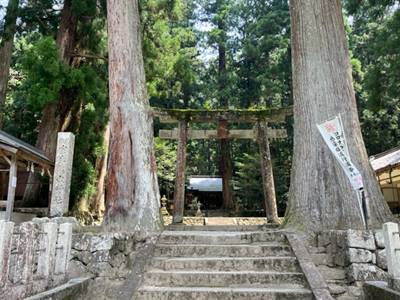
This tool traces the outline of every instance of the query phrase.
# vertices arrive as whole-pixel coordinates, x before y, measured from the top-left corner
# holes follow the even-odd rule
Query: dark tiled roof
[[[48,162],[49,164],[53,164],[53,162],[46,156],[44,152],[37,148],[11,135],[1,130],[0,131],[0,144],[3,144],[29,154],[37,157]]]

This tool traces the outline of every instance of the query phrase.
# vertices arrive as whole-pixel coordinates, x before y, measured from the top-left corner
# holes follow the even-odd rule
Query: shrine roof
[[[44,152],[37,148],[9,134],[4,131],[0,130],[0,149],[5,151],[9,153],[17,154],[18,156],[22,156],[25,160],[34,162],[40,164],[52,166],[54,163],[46,156]]]
[[[394,148],[379,154],[370,157],[370,161],[374,171],[378,171],[392,167],[400,165],[400,146],[395,148]]]

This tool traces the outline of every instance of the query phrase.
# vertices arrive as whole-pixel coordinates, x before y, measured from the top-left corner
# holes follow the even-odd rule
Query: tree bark
[[[268,223],[279,223],[279,218],[278,218],[275,188],[272,163],[269,143],[268,136],[268,124],[264,122],[257,124],[258,142],[261,161],[261,171],[263,183],[263,187],[265,207],[267,219]]]
[[[233,199],[232,176],[232,168],[231,145],[230,141],[227,139],[223,139],[219,141],[220,150],[219,171],[222,178],[223,190],[223,209],[233,209]],[[218,24],[218,29],[222,31],[218,46],[218,85],[220,97],[220,103],[221,107],[227,109],[229,106],[229,102],[225,95],[226,83],[226,42],[225,31],[226,29],[225,20],[219,17]],[[229,131],[227,122],[221,122],[218,130]],[[224,3],[218,0],[217,5],[220,6]]]
[[[160,201],[153,144],[153,121],[147,93],[141,42],[139,13],[137,0],[107,0],[108,20],[109,74],[110,108],[110,153],[108,167],[108,183],[106,195],[106,225],[112,229],[128,229],[146,233],[161,230],[160,207]]]
[[[294,156],[291,177],[290,198],[286,216],[287,225],[300,227],[305,230],[345,229],[349,228],[358,229],[364,228],[356,194],[344,173],[318,132],[316,125],[336,115],[341,114],[347,139],[351,159],[362,174],[369,203],[370,219],[370,226],[380,227],[381,223],[392,218],[389,208],[383,197],[370,165],[361,133],[352,81],[351,68],[340,0],[290,0],[291,20],[293,83],[294,105]]]
[[[57,133],[68,127],[69,124],[65,120],[74,104],[75,96],[73,92],[63,89],[61,91],[58,99],[46,105],[42,111],[41,119],[38,128],[38,135],[36,143],[36,147],[42,150],[54,162],[57,143]],[[57,47],[60,60],[68,64],[73,64],[74,60],[72,54],[77,43],[76,38],[76,33],[78,20],[72,11],[72,0],[65,0],[61,15],[61,20],[57,35]],[[28,185],[24,193],[24,204],[30,204],[36,199],[39,192],[39,186],[35,184]],[[28,182],[37,182],[36,175],[32,173],[29,177]]]
[[[188,125],[186,121],[181,121],[179,124],[179,134],[177,154],[177,164],[175,182],[174,196],[174,200],[173,223],[181,223],[183,222],[185,195],[185,180],[186,158],[186,151],[188,135]]]
[[[16,30],[16,22],[18,15],[19,0],[10,0],[7,7],[7,10],[4,22],[4,29],[2,33],[0,45],[0,129],[3,125],[4,113],[4,106],[6,98],[8,83],[9,74],[11,62],[14,38]]]
[[[110,129],[108,124],[104,132],[104,136],[103,147],[106,149],[102,156],[98,158],[98,161],[96,161],[96,168],[98,176],[97,177],[96,192],[92,200],[91,206],[92,210],[96,213],[99,218],[103,216],[105,211],[105,187],[107,171],[107,166],[109,151],[109,143]]]

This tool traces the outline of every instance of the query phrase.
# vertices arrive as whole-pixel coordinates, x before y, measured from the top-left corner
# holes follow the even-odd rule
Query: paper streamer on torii
[[[365,213],[363,209],[362,198],[363,188],[364,188],[362,176],[359,171],[352,162],[350,156],[343,127],[341,116],[340,115],[326,121],[321,124],[317,124],[318,129],[324,140],[344,171],[350,182],[353,189],[357,191],[357,196],[360,208],[364,223],[366,225]]]

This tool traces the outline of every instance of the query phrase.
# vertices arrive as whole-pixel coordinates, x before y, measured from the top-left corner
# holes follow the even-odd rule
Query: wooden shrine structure
[[[274,108],[258,110],[219,110],[163,109],[153,108],[153,116],[158,117],[161,123],[168,124],[178,124],[178,127],[171,130],[159,130],[159,137],[165,139],[171,139],[178,140],[177,167],[175,181],[173,223],[181,223],[183,220],[184,209],[185,187],[186,149],[188,139],[251,139],[258,142],[261,159],[261,172],[263,180],[263,186],[266,214],[268,222],[278,222],[278,218],[270,150],[269,139],[287,138],[286,130],[282,129],[273,129],[267,126],[272,123],[283,122],[287,116],[292,115],[293,107],[287,107],[285,108]],[[217,125],[217,130],[197,130],[189,128],[191,123],[213,123]],[[254,124],[252,129],[234,129],[230,130],[228,125],[234,123],[243,123]]]
[[[8,172],[8,179],[7,202],[0,198],[0,208],[6,207],[6,221],[10,221],[12,213],[14,209],[14,205],[16,190],[18,182],[18,170],[21,169],[28,170],[32,172],[36,170],[43,170],[48,174],[50,182],[50,186],[52,185],[52,181],[54,165],[54,162],[49,159],[42,151],[10,135],[5,132],[0,130],[0,175],[1,177],[0,184],[3,184],[2,180],[5,178],[4,174]]]

